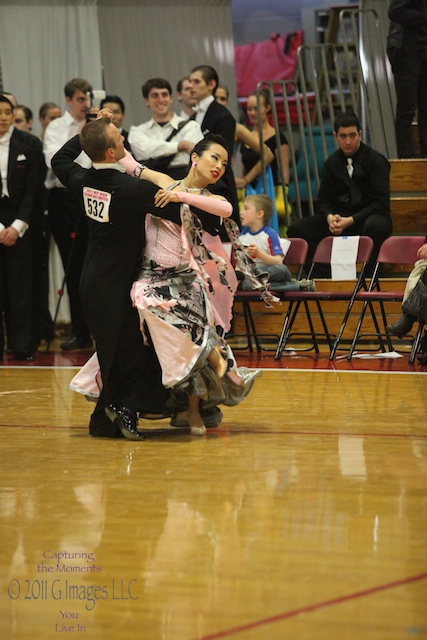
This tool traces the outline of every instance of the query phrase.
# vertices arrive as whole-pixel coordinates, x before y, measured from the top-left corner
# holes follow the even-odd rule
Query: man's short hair
[[[118,104],[123,114],[125,113],[125,105],[123,101],[119,96],[113,95],[108,95],[101,101],[100,106],[101,110],[103,108],[105,104],[110,103]]]
[[[351,112],[343,112],[336,117],[334,124],[334,130],[336,134],[338,132],[339,128],[356,127],[359,132],[361,129],[361,127],[359,119],[355,113]]]
[[[263,219],[264,224],[268,224],[272,216],[274,211],[274,207],[272,199],[268,195],[264,194],[252,194],[245,197],[245,201],[249,201],[253,203],[257,212],[263,210],[264,214]]]
[[[181,93],[183,84],[185,81],[189,81],[189,76],[185,76],[178,81],[176,88],[177,93]]]
[[[7,103],[11,108],[12,112],[13,112],[15,108],[13,104],[10,99],[6,96],[2,94],[0,94],[0,102]]]
[[[81,91],[84,93],[92,92],[93,89],[91,84],[86,80],[82,78],[75,78],[66,83],[64,89],[64,93],[67,98],[73,98],[73,97],[77,91]]]
[[[154,88],[159,89],[167,89],[170,95],[172,95],[172,88],[170,84],[166,79],[162,78],[152,78],[145,82],[142,87],[142,92],[144,99],[148,99],[150,91]]]
[[[23,111],[25,119],[27,123],[31,120],[33,120],[33,113],[31,109],[27,106],[26,105],[18,104],[16,108],[16,110],[20,109]]]
[[[18,102],[15,95],[9,91],[3,90],[2,89],[1,95],[3,95],[6,97],[8,97],[13,106],[14,109]]]
[[[60,109],[59,105],[51,101],[49,101],[42,104],[39,109],[39,118],[45,118],[49,110],[54,109]]]
[[[219,83],[219,79],[218,75],[216,71],[212,66],[208,65],[198,65],[192,69],[190,73],[200,72],[204,80],[207,84],[213,80],[216,82],[212,95],[214,96]]]
[[[107,149],[115,147],[115,143],[111,138],[108,131],[110,123],[110,119],[105,117],[103,118],[98,118],[85,124],[79,135],[80,144],[82,148],[93,162],[98,162],[104,160]]]

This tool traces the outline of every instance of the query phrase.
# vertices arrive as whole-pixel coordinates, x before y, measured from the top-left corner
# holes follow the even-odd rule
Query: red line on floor
[[[412,576],[404,579],[366,589],[353,593],[303,607],[298,608],[284,613],[269,617],[226,630],[221,631],[198,638],[198,640],[215,640],[219,638],[224,638],[239,633],[291,618],[301,614],[336,605],[349,601],[364,597],[394,588],[399,587],[423,580],[427,579],[427,571],[416,576]]]

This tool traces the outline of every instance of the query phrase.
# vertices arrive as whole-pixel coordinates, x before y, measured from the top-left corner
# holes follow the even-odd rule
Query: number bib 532
[[[88,187],[84,187],[83,192],[84,204],[86,215],[93,220],[100,223],[109,223],[109,211],[111,199],[111,194],[107,192],[102,191]]]

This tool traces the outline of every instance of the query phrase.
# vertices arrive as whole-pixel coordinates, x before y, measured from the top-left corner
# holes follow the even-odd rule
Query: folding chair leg
[[[394,351],[393,346],[392,344],[390,335],[386,332],[387,321],[383,302],[381,300],[380,302],[380,307],[383,323],[384,329],[384,333],[386,337],[387,344],[389,352]],[[383,345],[381,333],[379,333],[379,336],[380,344]]]
[[[366,311],[368,305],[368,301],[365,301],[361,312],[355,332],[350,348],[349,355],[348,353],[347,359],[350,361],[354,352],[359,336],[363,321]]]
[[[243,301],[243,307],[245,320],[245,324],[247,332],[248,338],[249,348],[250,352],[253,352],[252,345],[252,337],[255,342],[257,353],[261,353],[262,349],[256,330],[256,328],[249,302]]]
[[[283,323],[283,325],[281,333],[276,350],[274,358],[276,360],[280,359],[285,348],[287,341],[289,337],[289,333],[293,323],[293,319],[294,319],[300,303],[298,303],[292,316],[292,312],[294,304],[291,300]]]
[[[321,307],[320,302],[316,300],[316,303],[318,311],[322,324],[324,332],[324,334],[328,343],[329,349],[331,353],[333,347],[330,336],[329,330],[327,326],[323,311]]]
[[[339,330],[335,339],[330,355],[330,360],[333,360],[335,356],[337,350],[343,333],[349,316],[354,303],[354,296],[350,301],[348,305],[342,322]]]
[[[416,355],[418,351],[423,331],[424,327],[424,323],[420,322],[418,328],[417,332],[413,341],[412,347],[409,359],[409,363],[411,363],[412,364],[415,360]]]

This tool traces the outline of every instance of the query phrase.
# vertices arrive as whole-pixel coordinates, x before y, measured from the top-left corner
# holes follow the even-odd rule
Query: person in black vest
[[[197,100],[196,113],[196,120],[201,126],[204,137],[211,132],[222,136],[226,142],[229,158],[233,158],[236,122],[229,110],[215,99],[215,95],[219,82],[218,74],[214,68],[208,65],[198,65],[192,69],[190,74],[191,94]],[[232,218],[240,228],[240,217],[236,186],[232,167],[230,162],[222,179],[212,188],[212,192],[225,197],[233,206]],[[229,241],[224,233],[224,240]]]
[[[367,270],[372,272],[381,244],[392,232],[392,223],[390,215],[390,165],[385,157],[362,142],[362,133],[358,117],[354,113],[346,112],[337,116],[334,125],[334,136],[338,144],[339,149],[330,155],[324,165],[319,188],[317,205],[318,211],[316,215],[303,218],[294,222],[288,227],[287,234],[289,238],[296,237],[305,239],[309,246],[306,268],[310,267],[317,244],[326,236],[363,235],[373,238],[374,248]],[[318,270],[314,275],[318,277],[330,275]]]

